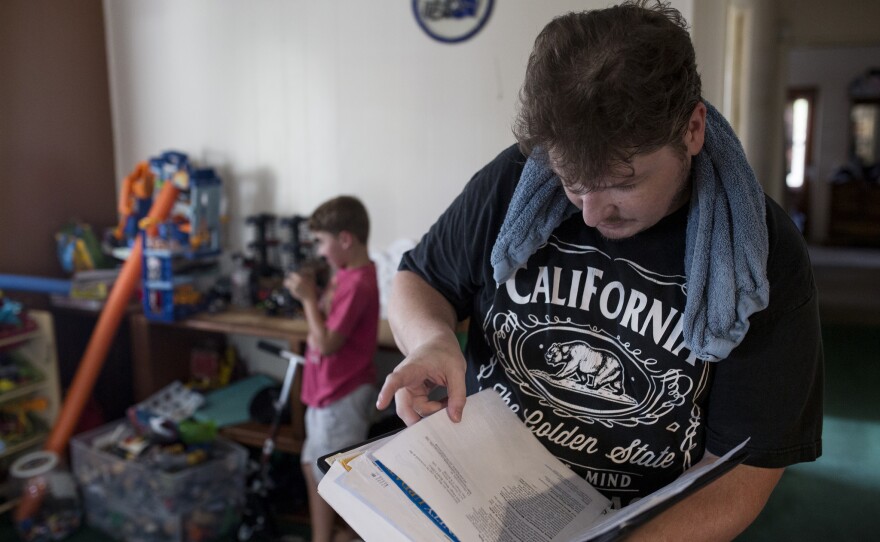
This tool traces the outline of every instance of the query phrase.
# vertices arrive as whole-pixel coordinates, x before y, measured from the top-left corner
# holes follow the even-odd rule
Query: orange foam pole
[[[92,392],[114,337],[133,293],[141,277],[142,261],[142,234],[138,234],[132,250],[112,288],[69,388],[58,417],[46,442],[45,449],[53,451],[62,457],[73,431]],[[151,207],[148,217],[156,221],[162,221],[168,216],[177,197],[179,190],[170,182],[166,182],[158,197]]]

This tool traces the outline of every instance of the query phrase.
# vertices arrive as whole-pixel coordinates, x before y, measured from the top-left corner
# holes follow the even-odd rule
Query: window
[[[788,93],[784,115],[785,153],[785,172],[786,204],[787,210],[802,233],[806,233],[809,215],[808,202],[808,192],[812,167],[812,122],[814,114],[815,89],[791,89]]]
[[[786,164],[786,187],[796,189],[803,187],[805,175],[808,133],[808,123],[811,112],[811,103],[806,97],[797,97],[793,101],[789,101],[786,106],[786,131],[787,141]]]

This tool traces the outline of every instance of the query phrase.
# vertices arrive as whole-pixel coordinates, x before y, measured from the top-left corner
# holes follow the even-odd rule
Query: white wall
[[[229,248],[240,249],[249,237],[242,218],[252,213],[307,214],[320,202],[343,192],[363,198],[373,217],[372,249],[383,249],[397,238],[419,238],[461,189],[474,172],[513,141],[510,129],[520,84],[534,36],[554,16],[568,11],[608,6],[613,0],[498,0],[487,26],[471,40],[455,45],[437,43],[420,30],[411,12],[411,3],[398,0],[286,0],[154,0],[139,2],[105,0],[117,177],[121,179],[140,160],[170,148],[185,151],[202,165],[217,167],[223,176],[229,201]],[[677,0],[672,2],[690,21],[695,0]]]
[[[738,133],[749,161],[766,192],[777,199],[781,196],[783,183],[779,157],[782,153],[781,141],[783,97],[782,79],[779,73],[778,20],[777,2],[766,0],[698,0],[694,5],[693,38],[703,86],[703,96],[723,113],[730,109],[729,97],[724,94],[725,78],[730,76],[730,67],[727,62],[725,45],[727,41],[729,7],[736,7],[747,13],[747,34],[744,50],[745,78],[742,82],[741,103],[742,116]]]
[[[731,0],[736,4],[751,11],[751,25],[748,50],[750,65],[745,89],[746,98],[746,118],[747,130],[741,136],[746,154],[759,180],[767,193],[779,201],[783,193],[784,180],[781,159],[783,155],[783,119],[784,97],[783,86],[784,76],[779,69],[780,59],[778,40],[778,17],[776,3],[766,0]]]
[[[721,111],[723,106],[723,96],[725,57],[726,23],[726,6],[729,0],[700,0],[694,3],[692,26],[692,37],[695,51],[698,70],[700,74],[703,87],[703,97]]]

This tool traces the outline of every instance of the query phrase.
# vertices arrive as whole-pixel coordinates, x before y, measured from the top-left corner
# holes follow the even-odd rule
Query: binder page
[[[486,390],[468,397],[461,423],[453,424],[444,410],[426,418],[367,454],[399,477],[432,508],[460,540],[556,541],[563,530],[584,529],[604,513],[610,502],[547,451],[493,390]]]
[[[364,456],[360,456],[347,463],[351,470],[337,479],[337,484],[354,495],[375,513],[390,523],[406,537],[412,540],[422,540],[426,542],[448,542],[449,539],[431,519],[411,502],[409,498],[372,462]],[[370,517],[362,516],[358,520],[376,521]],[[369,539],[361,533],[364,540]],[[351,525],[357,530],[356,525]]]
[[[413,539],[405,535],[385,519],[372,513],[369,507],[354,495],[337,483],[338,479],[347,475],[348,473],[340,462],[335,462],[321,481],[318,488],[320,496],[335,509],[343,519],[366,541],[401,542],[408,542]]]

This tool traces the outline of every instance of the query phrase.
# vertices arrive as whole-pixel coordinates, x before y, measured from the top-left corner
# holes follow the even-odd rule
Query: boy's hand
[[[317,300],[317,288],[313,274],[305,272],[290,272],[287,276],[283,284],[289,291],[293,297],[302,302]]]

